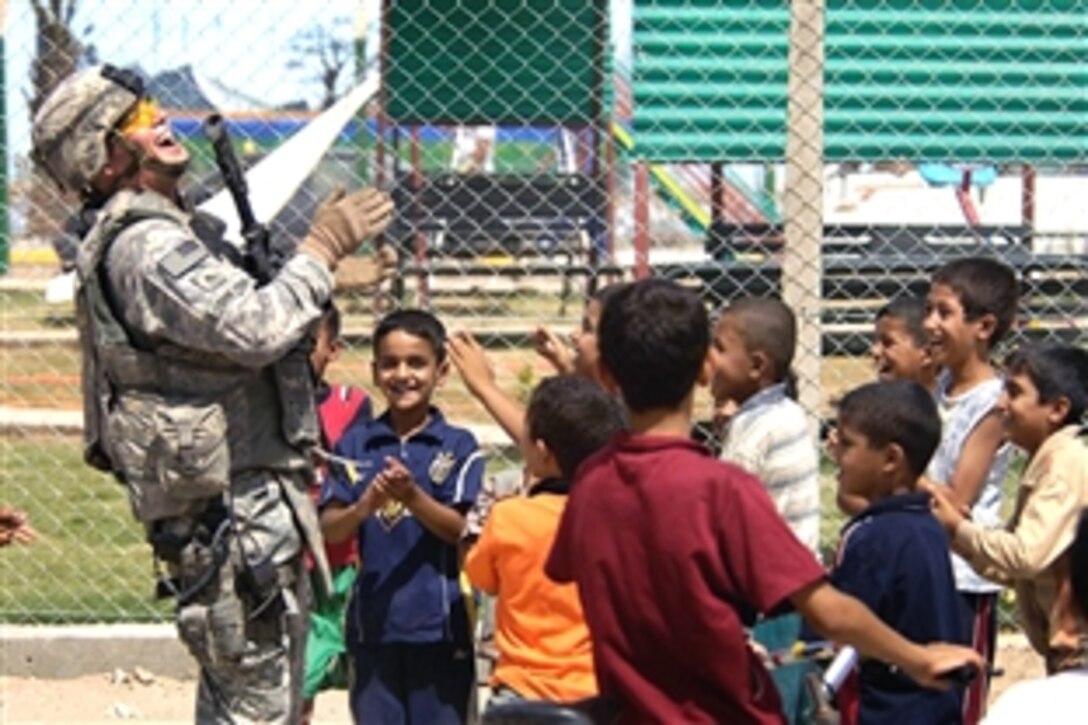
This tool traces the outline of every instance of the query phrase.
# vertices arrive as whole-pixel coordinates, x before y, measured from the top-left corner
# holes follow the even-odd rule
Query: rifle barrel
[[[223,117],[216,112],[206,118],[203,125],[204,133],[211,143],[214,152],[216,163],[227,189],[230,194],[238,212],[242,230],[244,234],[258,225],[248,198],[248,189],[246,179],[232,145]]]

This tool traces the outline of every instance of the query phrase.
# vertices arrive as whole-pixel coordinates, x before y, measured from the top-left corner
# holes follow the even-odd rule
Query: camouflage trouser
[[[195,717],[197,723],[299,722],[300,713],[309,582],[302,569],[302,542],[275,474],[263,474],[232,482],[234,532],[222,540],[224,562],[192,601],[178,608],[177,621],[180,636],[201,667]],[[189,587],[214,566],[216,546],[194,543],[186,549],[176,572],[183,587]],[[269,573],[262,588],[253,584],[253,570]]]

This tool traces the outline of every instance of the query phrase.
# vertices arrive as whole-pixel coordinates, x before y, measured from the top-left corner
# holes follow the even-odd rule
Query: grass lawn
[[[93,471],[82,462],[79,439],[69,436],[30,436],[0,435],[0,456],[4,471],[4,502],[26,511],[40,538],[29,546],[7,546],[0,557],[0,621],[12,623],[64,623],[160,620],[168,615],[169,605],[152,602],[151,552],[143,542],[143,529],[132,519],[123,489],[110,478]]]
[[[160,620],[170,617],[170,604],[151,600],[153,580],[150,550],[143,540],[143,529],[132,519],[123,489],[108,477],[95,472],[81,462],[79,439],[72,436],[0,436],[0,458],[3,462],[5,477],[3,501],[27,511],[41,538],[32,545],[7,547],[0,558],[0,621],[10,623],[69,623]],[[831,561],[844,518],[835,505],[835,473],[833,464],[825,456],[821,462],[822,505],[821,542],[826,561]],[[493,452],[489,465],[490,472],[518,464],[515,451],[508,447]],[[1014,624],[1013,603],[1003,600],[1000,621],[1007,626]],[[1007,506],[1012,499],[1012,491],[1023,463],[1017,463],[1008,478]]]
[[[0,435],[0,468],[4,481],[0,502],[27,510],[42,539],[30,547],[8,547],[0,558],[0,622],[70,622],[154,620],[168,616],[170,604],[152,602],[152,560],[140,526],[131,517],[123,489],[110,478],[94,472],[81,461],[79,437],[31,434]],[[536,383],[551,370],[528,346],[524,336],[540,323],[565,331],[576,327],[582,311],[573,303],[565,316],[558,316],[555,296],[524,291],[504,296],[466,294],[434,300],[451,329],[468,329],[479,334],[497,322],[522,331],[510,339],[489,335],[490,355],[499,385],[523,400]],[[54,344],[4,348],[0,373],[0,405],[24,408],[80,409],[78,347]],[[3,331],[69,328],[73,322],[44,305],[39,294],[18,292],[1,294]],[[865,358],[827,357],[820,364],[824,415],[843,391],[872,378],[871,363]],[[455,373],[449,374],[436,400],[449,419],[460,424],[491,425],[491,418],[469,394]],[[844,519],[835,505],[835,473],[826,457],[821,464],[822,504],[821,540],[829,562]],[[372,389],[369,344],[357,341],[330,367],[328,378]],[[358,298],[344,305],[346,332],[371,330],[375,319],[368,303]],[[504,446],[491,451],[490,470],[519,465],[514,447]],[[704,388],[696,397],[696,418],[707,419],[712,411],[709,396]],[[466,309],[486,301],[489,310]],[[1019,466],[1010,475],[1010,487],[1019,475]]]

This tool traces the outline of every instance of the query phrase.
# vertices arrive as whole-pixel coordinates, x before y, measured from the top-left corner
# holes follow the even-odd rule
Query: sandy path
[[[130,678],[124,682],[116,682],[111,674],[98,674],[67,680],[0,677],[0,723],[82,723],[128,721],[146,723],[191,723],[195,681],[156,677],[148,684],[142,684]],[[1013,683],[1022,679],[1043,676],[1041,661],[1027,645],[1022,635],[1002,637],[999,647],[996,666],[1004,670],[1004,674],[994,680],[993,697],[998,696]],[[318,698],[315,723],[350,723],[345,691],[326,692]]]
[[[0,677],[0,723],[90,723],[127,721],[145,723],[191,723],[196,684],[195,680],[180,680],[156,676],[149,684],[142,684],[133,680],[116,684],[109,673],[64,680]],[[347,693],[341,691],[325,693],[318,698],[315,723],[352,723],[347,708]]]

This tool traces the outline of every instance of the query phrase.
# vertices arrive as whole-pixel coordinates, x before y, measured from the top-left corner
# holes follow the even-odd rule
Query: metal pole
[[[605,193],[606,223],[605,237],[606,264],[611,265],[615,263],[615,244],[614,231],[616,216],[615,196],[617,187],[616,178],[616,159],[615,140],[613,134],[609,133],[605,136],[606,152],[606,170]]]
[[[1024,243],[1030,249],[1032,248],[1035,229],[1036,215],[1035,197],[1036,193],[1036,171],[1033,165],[1027,164],[1022,171],[1022,196],[1021,200],[1022,222],[1025,229]]]
[[[376,112],[376,136],[374,186],[381,187],[384,182],[386,118],[385,113],[387,98],[385,79],[388,69],[390,4],[388,0],[382,4],[382,18],[380,32],[380,41],[379,58],[381,85],[379,91]],[[394,184],[396,179],[394,170]]]
[[[634,263],[634,277],[639,280],[647,278],[649,274],[650,219],[649,208],[649,175],[647,162],[639,160],[635,162],[634,197],[634,220],[635,224],[634,235],[635,258]]]
[[[411,215],[414,232],[415,261],[419,268],[418,288],[418,304],[421,308],[428,309],[430,304],[428,284],[427,245],[426,237],[422,229],[423,217],[421,202],[421,196],[423,192],[424,180],[421,164],[420,139],[420,133],[419,126],[413,125],[410,132],[410,141],[412,206]]]
[[[798,377],[799,401],[809,414],[810,427],[814,434],[818,431],[822,405],[820,377],[821,349],[821,244],[823,225],[823,80],[824,0],[792,0],[789,38],[788,105],[788,126],[786,156],[785,229],[786,243],[782,266],[783,300],[797,316],[798,330],[794,369]]]
[[[710,166],[711,176],[710,174],[711,214],[711,220],[712,224],[722,221],[724,216],[723,211],[723,166],[721,162],[713,162]]]

